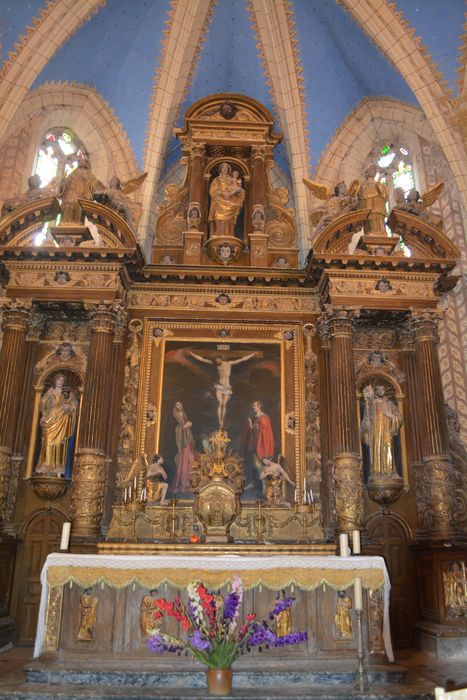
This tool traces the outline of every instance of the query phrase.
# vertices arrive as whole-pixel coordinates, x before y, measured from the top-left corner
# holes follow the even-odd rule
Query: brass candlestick
[[[306,504],[302,504],[296,503],[295,506],[296,517],[300,522],[302,526],[302,534],[300,538],[297,542],[297,544],[310,544],[311,542],[308,535],[308,515],[313,507]]]
[[[172,500],[172,507],[171,514],[168,518],[168,522],[170,523],[170,527],[168,528],[170,531],[169,542],[173,543],[177,543],[178,539],[176,533],[176,526],[178,518],[176,514],[176,501],[175,496]]]
[[[357,620],[357,653],[358,665],[355,682],[355,687],[361,692],[368,690],[369,686],[368,678],[366,670],[364,666],[363,632],[363,610],[357,608],[356,612]]]
[[[265,544],[264,535],[264,529],[263,525],[265,525],[265,518],[262,514],[262,501],[258,499],[257,505],[258,503],[258,513],[256,517],[257,521],[256,534],[256,544]]]

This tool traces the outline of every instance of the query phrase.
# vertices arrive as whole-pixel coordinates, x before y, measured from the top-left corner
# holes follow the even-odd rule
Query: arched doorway
[[[40,512],[27,523],[21,550],[19,570],[17,577],[19,584],[16,619],[18,644],[34,644],[41,591],[40,574],[48,554],[59,550],[62,525],[66,517],[58,511]]]
[[[413,631],[417,616],[416,608],[417,604],[416,597],[415,572],[408,544],[407,531],[403,523],[398,519],[390,515],[386,516],[376,515],[367,524],[368,534],[372,543],[367,551],[371,549],[371,554],[378,555],[384,557],[388,570],[391,582],[390,610],[391,634],[395,648],[404,648],[413,646]]]

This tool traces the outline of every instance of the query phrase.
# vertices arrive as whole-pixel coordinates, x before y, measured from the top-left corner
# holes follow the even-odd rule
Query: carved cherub
[[[114,209],[133,229],[139,217],[139,205],[127,196],[137,190],[142,185],[148,174],[144,173],[123,183],[117,176],[111,178],[108,188],[96,191],[93,196],[96,200]]]
[[[437,200],[444,188],[444,183],[440,182],[421,195],[416,189],[412,189],[405,197],[402,188],[396,188],[395,192],[396,200],[395,208],[397,208],[420,217],[438,228],[442,228],[442,218],[426,210]]]
[[[354,180],[348,188],[345,182],[342,181],[337,183],[333,190],[322,184],[316,182],[307,178],[302,178],[303,182],[315,197],[323,201],[323,203],[311,211],[310,218],[310,223],[315,226],[315,234],[319,233],[332,221],[348,211],[356,210],[359,205],[358,193],[360,192],[361,184],[358,180]]]
[[[55,196],[57,188],[57,181],[55,177],[48,185],[41,187],[41,178],[38,174],[28,177],[28,190],[15,197],[5,200],[2,207],[1,214],[3,216],[23,205],[38,199]]]

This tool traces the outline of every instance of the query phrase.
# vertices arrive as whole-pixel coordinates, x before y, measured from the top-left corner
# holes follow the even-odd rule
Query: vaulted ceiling
[[[0,83],[0,141],[11,126],[18,106],[31,90],[50,82],[64,81],[90,85],[107,101],[125,130],[140,168],[149,172],[143,191],[143,227],[154,221],[153,202],[158,180],[178,154],[171,134],[190,104],[212,92],[233,92],[251,95],[272,110],[284,135],[283,162],[293,184],[299,225],[307,221],[307,197],[300,179],[314,170],[334,133],[365,96],[396,98],[423,110],[452,165],[461,192],[467,191],[465,158],[452,158],[450,149],[466,147],[459,138],[458,110],[465,93],[465,46],[461,46],[464,16],[464,0],[397,0],[396,4],[381,0],[199,0],[54,0],[45,3],[38,0],[0,0],[0,57],[5,61]]]

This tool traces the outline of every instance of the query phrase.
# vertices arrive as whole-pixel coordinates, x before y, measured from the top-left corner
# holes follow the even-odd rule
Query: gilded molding
[[[363,471],[361,459],[357,454],[345,453],[343,454],[336,454],[334,458],[334,464],[333,477],[335,490],[336,508],[336,513],[339,532],[349,532],[356,529],[363,530],[365,521],[363,486]]]
[[[60,633],[60,628],[63,597],[63,585],[49,586],[47,606],[45,640],[44,651],[49,652],[54,652],[58,650]]]
[[[105,467],[106,457],[102,450],[78,449],[75,459],[73,473],[71,512],[74,535],[79,536],[91,537],[99,535],[100,523],[103,511],[103,500],[105,484]]]

